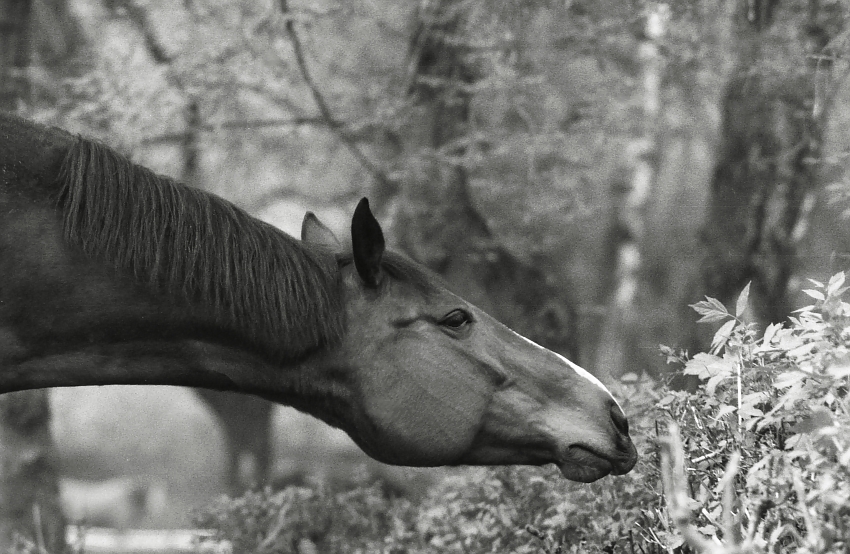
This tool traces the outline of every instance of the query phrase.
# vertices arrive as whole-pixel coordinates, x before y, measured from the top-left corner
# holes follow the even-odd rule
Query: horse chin
[[[569,459],[557,464],[563,476],[569,480],[584,483],[590,483],[600,479],[612,473],[613,467],[610,462],[586,449],[578,446],[574,446],[569,449]]]

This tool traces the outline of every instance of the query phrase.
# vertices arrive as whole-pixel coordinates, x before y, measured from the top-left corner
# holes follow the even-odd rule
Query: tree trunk
[[[777,3],[765,1],[749,2],[747,16],[740,26],[741,44],[738,67],[724,97],[722,139],[722,147],[713,180],[710,212],[704,235],[707,257],[704,273],[706,293],[729,305],[748,282],[752,281],[750,298],[753,312],[749,315],[762,324],[783,321],[790,313],[788,285],[792,272],[800,229],[805,217],[804,201],[811,192],[815,181],[815,165],[809,162],[817,157],[821,135],[815,100],[815,64],[797,64],[786,71],[769,69],[776,64],[776,54],[762,33],[772,22]],[[810,14],[810,26],[815,24],[816,6]]]
[[[52,439],[50,432],[50,414],[47,388],[0,395],[0,552],[7,552],[16,545],[31,543],[39,547],[38,551],[53,554],[63,552],[65,548],[64,520],[60,511],[58,481]]]
[[[617,345],[606,354],[612,359],[603,362],[612,367],[647,369],[656,374],[663,374],[668,368],[658,349],[659,344],[687,348],[693,354],[701,341],[696,314],[687,306],[702,298],[704,291],[701,239],[704,228],[714,224],[708,217],[712,173],[715,165],[720,133],[719,125],[722,96],[732,65],[734,45],[730,41],[732,18],[727,0],[702,3],[702,11],[693,14],[701,19],[703,51],[712,53],[698,64],[682,64],[673,56],[661,57],[657,33],[663,33],[666,16],[659,4],[646,14],[646,30],[640,33],[644,84],[644,135],[636,146],[632,182],[619,201],[618,218],[622,229],[619,250],[618,289],[610,305],[603,343]]]
[[[415,101],[416,114],[405,134],[405,160],[411,161],[405,172],[407,177],[399,197],[399,210],[394,232],[404,250],[445,277],[455,291],[516,330],[549,348],[566,355],[575,355],[575,317],[571,300],[542,270],[516,257],[496,239],[470,197],[469,176],[465,168],[443,162],[437,156],[421,153],[433,153],[468,133],[471,94],[463,89],[480,78],[468,59],[468,47],[464,45],[464,4],[455,0],[442,0],[427,5],[419,15],[419,26],[410,49],[412,71],[408,92]]]
[[[27,96],[27,84],[23,71],[29,63],[29,57],[31,50],[28,33],[32,4],[32,0],[0,0],[0,109],[7,110],[16,110],[18,99]]]
[[[53,443],[50,431],[50,415],[47,390],[43,389],[0,395],[0,552],[6,552],[18,544],[30,542],[38,546],[41,552],[59,553],[65,550],[65,523],[60,510],[57,473],[54,461]],[[24,71],[29,63],[31,46],[28,36],[30,26],[31,0],[0,0],[0,109],[12,111],[16,109],[18,100],[27,96],[27,83]]]

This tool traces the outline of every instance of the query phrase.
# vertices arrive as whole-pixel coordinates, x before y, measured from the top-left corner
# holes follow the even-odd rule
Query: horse
[[[366,454],[385,463],[408,466],[529,465],[556,464],[565,478],[583,483],[629,472],[638,458],[623,411],[608,389],[586,369],[518,334],[452,292],[436,274],[386,247],[384,234],[365,197],[356,205],[351,222],[351,246],[346,246],[310,212],[304,217],[300,241],[258,220],[219,197],[160,176],[98,142],[9,115],[0,115],[0,393],[43,387],[120,384],[176,385],[245,393],[294,407],[345,431]]]

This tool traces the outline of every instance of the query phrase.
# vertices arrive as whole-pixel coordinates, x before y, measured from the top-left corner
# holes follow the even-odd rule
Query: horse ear
[[[321,223],[314,213],[308,211],[304,217],[301,228],[301,240],[306,243],[325,247],[336,253],[342,251],[342,246],[334,234],[328,227]]]
[[[353,256],[354,262],[358,273],[367,286],[375,288],[380,284],[382,278],[381,261],[385,247],[385,240],[380,226],[370,210],[368,200],[364,197],[358,204],[354,212],[351,225]]]

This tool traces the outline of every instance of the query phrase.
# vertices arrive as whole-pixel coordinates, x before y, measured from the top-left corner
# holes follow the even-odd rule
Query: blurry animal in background
[[[217,196],[176,183],[133,163],[104,145],[7,115],[0,117],[0,327],[6,340],[0,345],[0,393],[40,387],[115,384],[168,384],[247,393],[292,406],[344,430],[369,456],[387,463],[410,466],[535,464],[556,463],[565,477],[584,483],[630,471],[637,459],[625,416],[607,388],[586,370],[508,329],[478,308],[450,292],[440,278],[407,258],[385,250],[384,234],[364,198],[354,210],[349,251],[310,213],[304,218],[301,242],[254,218]]]
[[[257,485],[267,484],[271,467],[271,439],[274,404],[259,397],[236,393],[202,389],[198,389],[197,393],[216,415],[224,434],[229,467],[227,472],[228,486],[232,493],[237,493]]]

